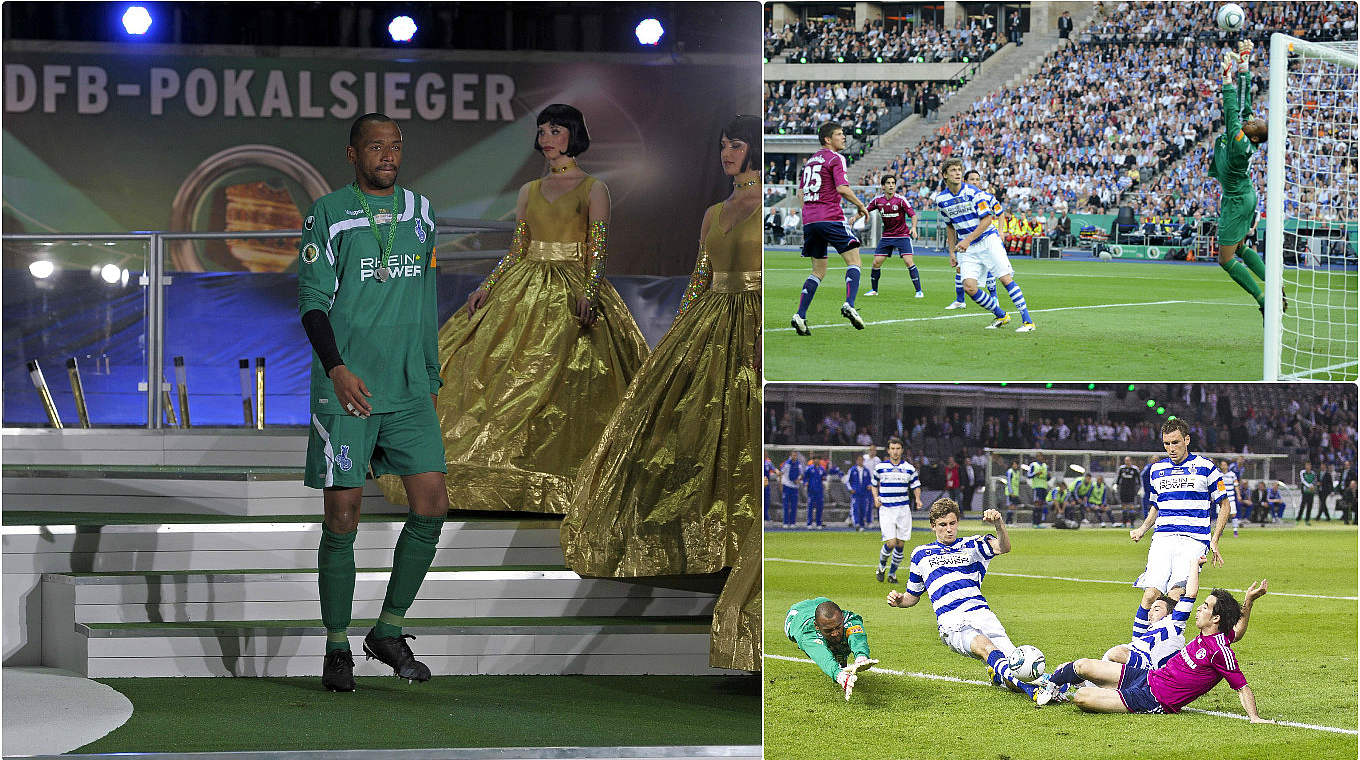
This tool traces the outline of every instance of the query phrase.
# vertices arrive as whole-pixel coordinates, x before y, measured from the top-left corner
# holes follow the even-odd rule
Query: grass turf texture
[[[890,587],[874,581],[879,543],[877,533],[771,532],[765,536],[765,757],[782,760],[806,756],[808,744],[824,738],[811,727],[833,726],[839,756],[869,758],[1083,758],[1177,757],[1196,747],[1229,758],[1356,758],[1356,736],[1187,712],[1176,715],[1100,715],[1083,713],[1070,703],[1037,708],[1021,696],[993,687],[871,672],[862,674],[848,704],[837,686],[812,664],[771,659],[769,655],[806,658],[782,632],[783,617],[793,603],[822,594],[863,616],[872,654],[884,669],[986,681],[985,663],[958,655],[941,643],[928,598],[909,609],[888,608],[885,599]],[[1264,718],[1357,730],[1357,602],[1284,596],[1288,593],[1354,597],[1357,591],[1356,530],[1348,525],[1287,529],[1244,529],[1238,538],[1227,532],[1221,545],[1226,565],[1204,572],[1202,596],[1215,586],[1231,589],[1240,601],[1249,582],[1268,577],[1271,592],[1256,603],[1244,642],[1233,647]],[[1064,531],[1021,528],[1012,531],[1013,550],[993,560],[981,588],[1015,645],[1034,644],[1044,652],[1049,670],[1068,660],[1083,657],[1099,659],[1107,648],[1128,641],[1139,592],[1128,585],[1144,568],[1148,538],[1135,546],[1122,529]],[[1189,707],[1244,715],[1237,694],[1222,682]],[[934,538],[919,520],[905,552]],[[1118,584],[1006,576],[1002,573],[1114,581]],[[959,534],[984,533],[974,511]],[[848,564],[844,566],[780,562],[777,558]],[[906,581],[906,560],[897,577]]]
[[[953,271],[943,255],[918,255],[915,259],[926,296],[917,300],[905,267],[897,257],[884,262],[878,295],[869,298],[871,256],[862,254],[862,277],[856,307],[868,326],[856,332],[838,312],[844,299],[844,263],[835,255],[808,313],[812,336],[796,336],[788,322],[812,263],[795,251],[766,251],[764,275],[765,310],[764,369],[766,380],[1138,380],[1165,379],[1170,371],[1179,380],[1259,380],[1262,376],[1263,324],[1256,302],[1215,265],[1012,258],[1015,271],[1038,330],[1017,335],[1021,317],[1000,285],[997,294],[1012,323],[996,330],[984,330],[993,318],[969,299],[967,310],[943,310],[954,298]],[[1342,277],[1352,296],[1348,308],[1353,309],[1357,278],[1354,274]],[[1313,379],[1354,380],[1357,372],[1353,364],[1341,375]],[[1356,356],[1356,336],[1352,327],[1348,343],[1352,363]],[[1286,289],[1292,308],[1297,296]]]
[[[84,753],[499,747],[755,744],[761,743],[759,681],[754,677],[602,676],[437,676],[423,685],[389,677],[358,677],[355,693],[326,693],[318,678],[131,678],[99,680],[129,697],[134,714],[122,727],[77,750]]]

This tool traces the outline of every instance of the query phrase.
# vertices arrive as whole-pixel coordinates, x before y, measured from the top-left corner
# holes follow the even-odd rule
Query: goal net
[[[1358,314],[1357,285],[1357,42],[1313,43],[1278,33],[1272,35],[1269,57],[1269,78],[1266,204],[1266,257],[1264,379],[1355,380],[1357,376]]]

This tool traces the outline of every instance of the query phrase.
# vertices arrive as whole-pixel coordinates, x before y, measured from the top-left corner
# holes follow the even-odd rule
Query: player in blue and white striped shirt
[[[896,572],[903,558],[905,539],[909,538],[911,530],[912,507],[921,508],[920,483],[916,468],[905,459],[901,438],[890,437],[887,447],[889,459],[878,462],[872,469],[871,489],[876,507],[879,511],[879,521],[883,544],[876,573],[876,580],[882,583],[889,556],[891,556],[891,565],[887,572],[889,583],[897,584]]]
[[[1162,426],[1162,442],[1169,456],[1149,466],[1145,480],[1148,491],[1145,498],[1151,503],[1151,508],[1142,525],[1129,533],[1135,543],[1155,524],[1154,533],[1145,570],[1133,585],[1144,589],[1141,606],[1147,608],[1161,593],[1177,599],[1174,588],[1184,588],[1192,571],[1201,557],[1209,552],[1216,567],[1224,563],[1217,545],[1228,520],[1231,503],[1220,471],[1210,459],[1189,453],[1189,427],[1183,420],[1172,418]]]
[[[934,609],[941,640],[959,654],[985,660],[995,685],[1003,685],[1025,694],[1039,705],[1046,704],[1054,695],[1049,689],[1020,681],[1011,671],[1007,659],[1015,648],[995,614],[990,609],[979,587],[994,556],[1010,552],[1011,544],[1002,514],[996,509],[985,510],[982,520],[995,526],[996,535],[977,535],[960,539],[957,533],[961,514],[958,503],[944,496],[933,503],[929,513],[931,527],[938,540],[916,547],[913,552],[905,592],[891,591],[886,602],[893,607],[912,607],[927,593]]]
[[[1199,587],[1200,570],[1207,557],[1201,557],[1191,574],[1185,590],[1178,600],[1173,601],[1168,595],[1160,596],[1147,610],[1140,606],[1134,620],[1134,634],[1129,644],[1123,644],[1113,647],[1105,653],[1103,659],[1140,668],[1153,669],[1160,667],[1186,645],[1184,630],[1194,611]]]
[[[985,191],[963,182],[962,159],[949,158],[941,166],[946,186],[933,195],[932,200],[945,218],[951,266],[959,267],[965,290],[972,299],[996,317],[988,329],[995,329],[1010,322],[1010,316],[1001,309],[997,300],[979,288],[979,278],[990,272],[1005,286],[1012,301],[1021,312],[1022,324],[1016,332],[1032,332],[1035,327],[1018,283],[1014,282],[1012,269],[997,231],[993,226],[996,199]]]

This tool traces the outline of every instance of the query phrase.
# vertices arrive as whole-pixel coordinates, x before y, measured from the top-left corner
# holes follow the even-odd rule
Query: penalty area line
[[[1045,580],[1053,580],[1086,583],[1119,585],[1132,587],[1132,583],[1127,581],[1027,574],[992,571],[988,570],[988,575]],[[766,556],[764,562],[780,562],[856,568],[877,568],[876,564],[846,563],[773,557]],[[1277,596],[1284,596],[1313,599],[1352,601],[1360,600],[1360,597],[1323,595],[1283,592],[1272,591],[1268,595]],[[1226,590],[1244,593],[1246,589],[1226,589]]]
[[[1097,304],[1081,306],[1057,307],[1042,309],[1029,309],[1031,314],[1038,314],[1097,309],[1120,308],[1186,304],[1224,306],[1246,305],[1233,303],[1206,301],[1180,300],[1167,300],[1163,301],[1123,303],[1115,304]],[[865,322],[865,326],[895,324],[969,318],[994,318],[991,313],[971,311],[960,314],[955,314],[870,321]],[[811,328],[822,329],[851,327],[848,322],[829,323],[810,325]],[[764,332],[794,332],[794,327],[767,328]]]
[[[872,667],[869,672],[902,677],[918,678],[926,680],[943,681],[996,688],[990,682],[919,672],[909,672],[877,667]],[[1274,725],[1280,725],[1348,735],[1360,735],[1360,731],[1336,727],[1277,720]],[[1182,712],[1193,712],[1218,717],[1249,721],[1247,715],[1186,707]],[[816,664],[813,660],[780,655],[764,654],[762,658],[797,663]]]

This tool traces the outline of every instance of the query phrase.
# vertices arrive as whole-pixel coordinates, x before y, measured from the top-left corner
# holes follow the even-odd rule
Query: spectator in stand
[[[1069,40],[1074,24],[1069,11],[1064,11],[1058,19],[1059,40]]]
[[[945,467],[944,476],[945,474],[945,490],[949,498],[953,499],[957,503],[962,503],[962,486],[960,468],[954,457],[948,457]]]

